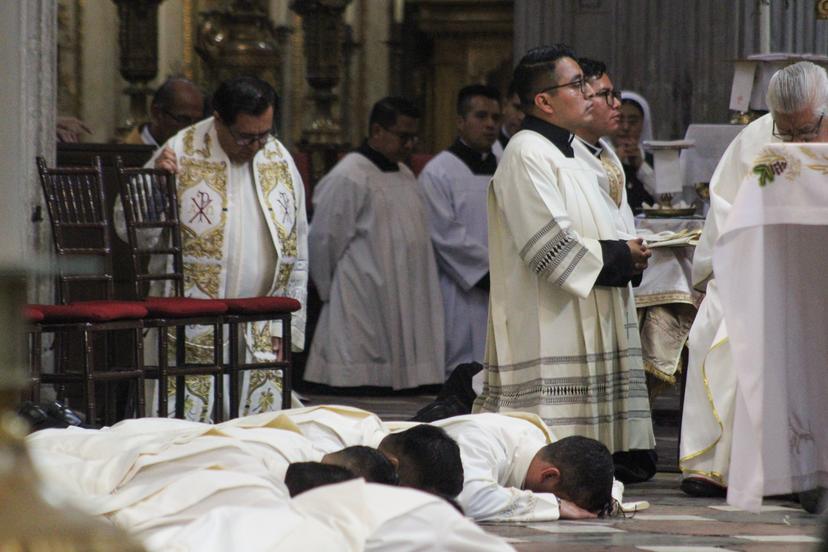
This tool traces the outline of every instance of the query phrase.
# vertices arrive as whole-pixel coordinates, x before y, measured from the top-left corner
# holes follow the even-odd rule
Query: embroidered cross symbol
[[[209,224],[213,224],[212,223],[208,216],[207,211],[212,203],[212,198],[206,192],[199,191],[197,200],[194,196],[191,200],[195,206],[196,211],[189,221],[190,224],[197,219],[199,223],[205,221]]]
[[[285,219],[290,217],[290,200],[287,194],[283,191],[279,191],[279,198],[277,202],[284,212]]]

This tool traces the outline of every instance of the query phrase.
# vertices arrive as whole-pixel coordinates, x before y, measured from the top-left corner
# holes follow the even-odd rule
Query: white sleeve
[[[497,467],[512,460],[508,458],[499,456],[493,449],[486,436],[478,432],[469,432],[455,437],[460,447],[464,473],[464,485],[458,499],[466,514],[476,521],[551,521],[559,519],[558,498],[554,494],[540,493],[499,485],[497,477]]]
[[[645,161],[643,160],[635,175],[642,184],[646,191],[657,201],[656,195],[654,169]]]

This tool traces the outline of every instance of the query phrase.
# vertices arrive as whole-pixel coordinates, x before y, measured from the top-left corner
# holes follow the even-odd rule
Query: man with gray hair
[[[737,391],[737,382],[732,363],[731,351],[720,298],[713,271],[713,247],[723,229],[742,182],[750,172],[755,158],[765,145],[776,142],[828,142],[828,122],[824,121],[828,105],[828,76],[825,69],[804,60],[777,71],[770,80],[766,98],[771,112],[751,123],[732,142],[721,159],[710,182],[710,210],[693,261],[693,281],[695,286],[706,293],[690,332],[688,341],[689,357],[680,446],[680,467],[683,474],[681,489],[693,496],[724,496],[726,492],[731,453],[733,421]]]

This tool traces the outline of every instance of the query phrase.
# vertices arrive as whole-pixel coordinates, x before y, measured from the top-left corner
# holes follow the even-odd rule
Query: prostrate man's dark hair
[[[583,57],[577,60],[583,72],[585,78],[590,79],[600,79],[603,75],[607,74],[607,68],[605,63],[600,61]]]
[[[275,112],[278,101],[278,95],[270,84],[256,77],[244,76],[222,82],[213,95],[213,108],[219,115],[222,121],[228,125],[234,124],[239,113],[258,116],[264,113],[269,107],[273,107]]]
[[[435,494],[454,498],[461,492],[463,487],[463,468],[458,445],[443,429],[425,424],[421,424],[404,431],[386,436],[380,444],[380,450],[396,457],[399,461],[398,471],[401,485],[415,488]]]
[[[416,119],[420,119],[420,110],[409,100],[405,98],[389,96],[382,99],[375,103],[371,111],[369,118],[369,134],[370,128],[375,122],[385,129],[392,127],[396,122],[398,117],[402,115]]]
[[[490,86],[481,84],[473,84],[463,87],[458,93],[456,106],[457,114],[462,117],[465,117],[471,109],[471,101],[473,97],[480,96],[500,102],[501,98],[499,92],[494,88]]]
[[[357,478],[351,471],[341,466],[337,465],[324,464],[319,462],[297,462],[289,465],[285,475],[285,483],[289,491],[290,496],[294,497],[304,492],[320,486],[337,483]]]
[[[575,53],[570,47],[564,44],[559,43],[551,46],[544,46],[531,49],[522,58],[515,69],[513,77],[513,83],[524,108],[531,106],[534,101],[534,96],[540,86],[547,83],[558,84],[554,79],[554,73],[557,61],[564,57],[576,58]]]
[[[339,451],[327,454],[323,459],[324,463],[344,467],[358,477],[362,477],[367,482],[391,485],[398,485],[399,477],[393,465],[383,453],[376,449],[370,447],[357,445],[345,448]]]
[[[539,453],[541,460],[558,468],[560,472],[560,480],[557,489],[561,496],[573,502],[578,506],[592,512],[599,512],[612,502],[611,494],[614,474],[614,466],[612,456],[606,446],[596,440],[581,436],[570,436],[545,446]]]

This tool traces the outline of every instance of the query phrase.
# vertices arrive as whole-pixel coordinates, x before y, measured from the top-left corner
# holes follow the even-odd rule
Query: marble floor
[[[627,486],[625,502],[647,500],[651,507],[627,517],[586,522],[564,521],[544,523],[483,525],[486,530],[505,538],[520,552],[530,552],[551,550],[588,552],[593,551],[707,552],[743,551],[748,552],[789,551],[793,552],[821,550],[820,538],[825,519],[804,512],[791,498],[767,499],[761,513],[756,514],[733,509],[722,499],[691,498],[680,491],[676,465],[679,422],[677,393],[668,393],[653,402],[660,473],[650,482]],[[376,412],[383,420],[407,419],[434,397],[433,391],[384,394],[372,391],[349,394],[340,390],[333,393],[322,390],[304,391],[305,404],[345,404]]]

